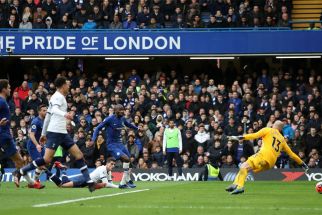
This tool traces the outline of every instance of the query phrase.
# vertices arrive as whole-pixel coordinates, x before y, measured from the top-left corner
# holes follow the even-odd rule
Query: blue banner
[[[61,55],[65,56],[70,55],[98,55],[102,56],[121,55],[141,55],[168,56],[183,55],[187,56],[196,55],[252,55],[299,54],[322,53],[322,44],[320,40],[322,37],[322,31],[301,31],[281,30],[277,31],[265,30],[245,30],[223,31],[135,31],[45,31],[0,31],[0,52],[2,56],[13,55]],[[11,49],[13,53],[8,53],[7,47]]]

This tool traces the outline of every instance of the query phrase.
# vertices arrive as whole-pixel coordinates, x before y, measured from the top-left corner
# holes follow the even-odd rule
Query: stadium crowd
[[[79,0],[0,0],[0,28],[39,29],[130,29],[139,28],[143,29],[166,28],[204,28],[263,27],[289,27],[292,5],[291,0],[176,0]]]
[[[140,129],[138,134],[131,130],[122,130],[123,142],[131,153],[131,162],[134,168],[146,169],[151,168],[159,168],[165,166],[165,160],[162,151],[163,132],[170,118],[175,119],[176,126],[181,130],[183,145],[183,151],[181,155],[184,163],[184,168],[201,168],[207,163],[217,163],[223,168],[236,168],[250,156],[258,151],[262,144],[261,140],[238,142],[227,141],[227,136],[238,135],[255,132],[266,126],[270,127],[278,119],[285,122],[283,133],[289,145],[312,168],[318,167],[322,168],[322,125],[321,121],[322,107],[322,75],[314,70],[299,69],[295,71],[284,69],[272,73],[268,67],[263,67],[258,73],[248,72],[236,69],[231,64],[222,73],[204,74],[186,74],[173,70],[165,72],[147,73],[139,75],[137,71],[133,69],[127,73],[114,73],[110,71],[85,73],[77,69],[73,71],[64,70],[54,74],[67,77],[71,85],[70,93],[67,97],[68,107],[74,118],[68,125],[68,132],[84,154],[88,166],[93,167],[104,163],[107,157],[105,143],[105,132],[102,131],[95,142],[91,142],[91,136],[95,127],[107,116],[113,113],[113,105],[122,104],[125,108],[125,118],[131,123],[145,129]],[[37,109],[40,104],[48,104],[49,97],[55,92],[54,80],[47,68],[39,68],[25,76],[21,86],[14,88],[9,103],[12,114],[11,127],[13,135],[26,163],[30,161],[26,147],[29,125],[31,121],[37,114]],[[276,168],[291,168],[296,166],[283,152],[276,163]],[[73,167],[73,158],[65,152],[61,158],[68,166]],[[13,167],[9,161],[4,166]],[[236,77],[230,81],[229,77]]]

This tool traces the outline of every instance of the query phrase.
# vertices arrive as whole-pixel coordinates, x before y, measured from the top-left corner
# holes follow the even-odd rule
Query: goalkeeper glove
[[[228,136],[228,138],[227,136],[228,140],[233,141],[238,141],[240,139],[239,136]]]
[[[304,170],[306,174],[308,173],[309,169],[309,168],[305,162],[303,162],[301,166]]]

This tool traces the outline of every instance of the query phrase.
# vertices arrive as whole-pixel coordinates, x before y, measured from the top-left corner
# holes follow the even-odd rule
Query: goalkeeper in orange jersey
[[[232,185],[228,186],[226,189],[227,192],[231,192],[231,194],[240,194],[244,192],[244,184],[249,171],[256,173],[273,168],[275,164],[277,159],[282,151],[286,152],[289,156],[305,169],[306,173],[308,171],[308,167],[290,148],[287,144],[281,132],[285,124],[281,121],[276,121],[271,128],[264,128],[255,133],[251,134],[246,134],[242,136],[228,136],[228,140],[247,140],[263,138],[262,139],[263,144],[259,152],[248,158],[248,160],[241,165],[239,172],[236,177]]]

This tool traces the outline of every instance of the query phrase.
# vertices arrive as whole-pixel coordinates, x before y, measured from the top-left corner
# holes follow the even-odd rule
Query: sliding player
[[[115,158],[112,157],[107,159],[106,164],[105,166],[100,166],[95,169],[91,174],[90,172],[90,177],[96,184],[96,189],[104,188],[118,188],[119,186],[112,183],[112,177],[111,172],[112,170],[115,166],[115,162],[116,162]],[[68,176],[63,172],[62,178],[61,180],[55,175],[49,172],[48,174],[51,174],[50,179],[58,186],[64,188],[74,188],[85,187],[86,185],[86,181],[85,181],[83,176],[81,175],[72,178],[68,178]]]

